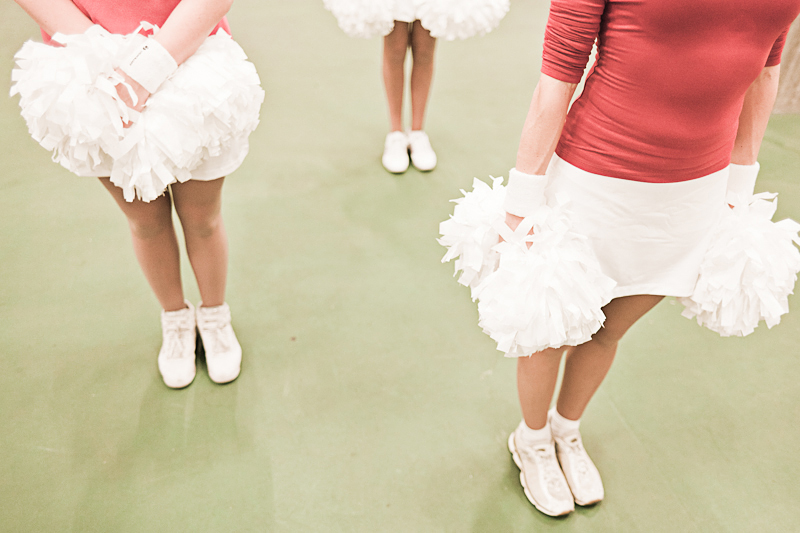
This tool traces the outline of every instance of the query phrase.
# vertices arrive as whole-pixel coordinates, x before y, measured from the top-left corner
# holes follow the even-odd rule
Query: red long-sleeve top
[[[729,164],[745,92],[765,66],[778,65],[789,25],[800,12],[800,0],[552,0],[544,45],[542,73],[565,82],[578,83],[586,66],[593,44],[597,38],[597,60],[586,81],[584,91],[570,110],[556,152],[562,159],[588,172],[638,181],[655,182],[675,182],[701,177],[720,170]]]
[[[72,0],[75,5],[94,23],[115,34],[128,34],[134,31],[142,21],[148,22],[161,27],[181,0]],[[212,35],[220,28],[231,34],[227,19],[223,17],[219,24],[211,31]],[[50,36],[42,32],[45,42],[50,43]]]

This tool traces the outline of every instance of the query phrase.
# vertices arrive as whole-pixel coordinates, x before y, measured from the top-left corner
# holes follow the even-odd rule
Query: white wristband
[[[757,162],[751,165],[746,165],[730,164],[727,191],[729,194],[751,196],[754,192],[755,185],[758,173],[761,165]]]
[[[545,197],[544,193],[548,178],[544,175],[532,175],[524,173],[512,168],[509,172],[509,178],[506,190],[506,195],[503,208],[506,212],[516,216],[525,217],[531,215],[539,207],[545,203]]]
[[[123,60],[119,68],[153,95],[161,85],[178,67],[177,62],[159,42],[152,38],[147,38],[144,43],[132,50]]]

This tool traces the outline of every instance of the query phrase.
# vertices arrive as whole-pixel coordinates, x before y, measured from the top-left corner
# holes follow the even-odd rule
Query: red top
[[[181,0],[71,0],[94,24],[100,25],[111,33],[120,34],[130,34],[139,26],[140,22],[145,21],[161,27]],[[210,34],[214,34],[220,28],[230,34],[231,32],[226,18],[224,17]],[[50,36],[42,32],[45,42],[50,43]]]
[[[778,65],[788,27],[800,11],[800,0],[552,0],[544,45],[542,73],[564,82],[579,83],[596,37],[598,46],[597,61],[587,79],[583,93],[570,110],[556,151],[561,158],[579,168],[596,174],[646,182],[675,182],[701,177],[725,168],[729,164],[745,92],[765,66]]]

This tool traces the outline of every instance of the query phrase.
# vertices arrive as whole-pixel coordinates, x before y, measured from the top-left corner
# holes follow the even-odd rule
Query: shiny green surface
[[[380,42],[348,39],[317,0],[237,0],[230,17],[235,35],[260,70],[268,96],[248,160],[225,184],[225,218],[231,242],[229,301],[245,355],[242,377],[228,386],[213,385],[202,367],[190,388],[175,392],[162,385],[155,363],[160,340],[157,304],[135,262],[123,218],[96,180],[75,178],[59,167],[28,137],[14,99],[0,98],[0,308],[0,532],[310,531],[498,532],[515,531],[646,532],[800,532],[800,514],[798,309],[770,332],[762,328],[746,339],[721,339],[680,316],[680,307],[668,299],[638,323],[622,343],[617,363],[584,417],[583,436],[605,480],[606,501],[562,520],[541,516],[525,499],[504,441],[519,419],[512,360],[505,360],[476,326],[477,313],[465,289],[457,285],[434,237],[460,188],[470,188],[472,176],[504,175],[513,164],[519,132],[537,76],[547,2],[518,0],[499,29],[487,37],[458,43],[441,43],[427,129],[441,161],[437,171],[393,176],[382,171],[379,159],[387,126],[380,75]],[[795,117],[775,117],[762,150],[759,189],[781,192],[779,215],[800,218],[800,121]],[[12,53],[37,30],[14,3],[1,3],[0,90],[7,92]],[[185,264],[190,299],[199,299]]]

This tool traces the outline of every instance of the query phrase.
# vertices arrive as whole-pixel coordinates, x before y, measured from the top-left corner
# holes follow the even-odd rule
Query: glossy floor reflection
[[[380,42],[346,39],[318,0],[236,0],[230,19],[236,36],[261,72],[268,96],[247,162],[225,183],[225,219],[231,241],[229,301],[245,356],[241,378],[227,386],[214,385],[201,367],[191,387],[175,392],[162,385],[155,363],[160,340],[157,304],[135,262],[122,216],[97,180],[73,178],[28,137],[14,99],[0,99],[0,259],[0,351],[5,370],[0,376],[0,532],[308,531],[467,532],[547,531],[614,532],[784,532],[800,530],[798,440],[800,299],[792,299],[793,313],[771,331],[762,328],[746,339],[722,339],[680,316],[680,306],[668,299],[635,326],[622,345],[617,363],[584,417],[583,439],[605,479],[607,500],[557,521],[539,514],[526,500],[504,441],[519,419],[512,361],[505,360],[476,326],[476,312],[466,290],[456,284],[435,237],[460,188],[468,188],[474,176],[504,175],[513,164],[519,132],[537,76],[547,1],[513,2],[511,14],[491,36],[459,43],[441,43],[427,129],[441,162],[432,174],[388,175],[379,165],[386,120],[379,70]],[[780,192],[779,216],[800,219],[800,119],[775,117],[762,150],[759,189]],[[0,4],[4,37],[0,45],[0,87],[7,92],[13,52],[38,31],[14,3]],[[197,302],[197,289],[187,281],[188,295]]]

